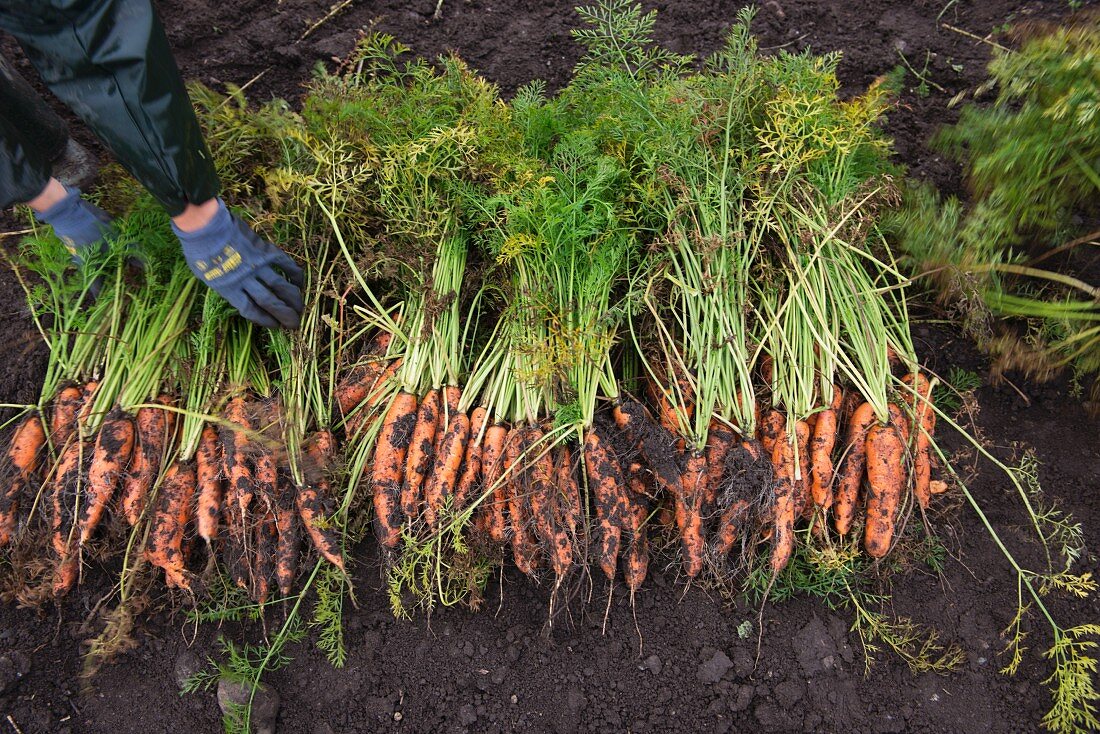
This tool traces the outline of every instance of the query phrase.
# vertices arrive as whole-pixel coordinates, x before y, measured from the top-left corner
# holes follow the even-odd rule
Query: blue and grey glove
[[[301,292],[303,272],[287,254],[258,236],[245,224],[229,212],[219,198],[217,212],[206,226],[188,233],[173,225],[173,230],[180,240],[185,258],[195,276],[222,296],[245,318],[267,328],[285,327],[291,329],[298,328],[303,307]],[[283,271],[281,276],[274,268]]]
[[[80,190],[66,185],[67,196],[45,211],[34,215],[39,221],[51,226],[58,237],[67,248],[75,265],[81,266],[87,253],[94,247],[102,248],[106,245],[105,238],[112,234],[111,217],[103,210],[81,198]]]

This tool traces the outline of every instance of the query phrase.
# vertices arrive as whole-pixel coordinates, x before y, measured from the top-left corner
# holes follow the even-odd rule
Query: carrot
[[[72,436],[77,426],[77,414],[81,405],[83,393],[80,387],[71,385],[61,390],[55,401],[51,420],[50,437],[50,443],[56,451],[61,451]]]
[[[326,504],[329,500],[329,484],[324,474],[331,462],[335,449],[332,435],[329,431],[323,430],[315,433],[307,445],[307,452],[314,465],[320,469],[321,476],[316,482],[308,483],[297,490],[296,501],[299,515],[314,546],[324,558],[343,571],[345,567],[336,536],[332,530],[322,526],[326,517],[332,513],[326,512]]]
[[[291,592],[297,571],[297,563],[300,550],[300,525],[295,506],[295,493],[293,485],[287,475],[281,472],[279,476],[275,515],[277,535],[275,576],[280,592],[283,596],[288,596]]]
[[[811,429],[807,421],[801,420],[796,422],[795,427],[798,456],[798,475],[795,481],[796,516],[804,516],[811,507],[810,484],[811,479],[810,474],[811,467],[810,442]]]
[[[376,407],[387,393],[386,388],[389,382],[397,372],[403,363],[403,357],[398,357],[388,363],[385,368],[379,375],[364,403],[366,410],[362,410],[356,416],[352,416],[348,422],[357,425],[370,410]]]
[[[532,529],[533,519],[529,502],[531,491],[531,473],[529,465],[531,458],[528,451],[530,447],[528,427],[514,427],[513,434],[505,443],[504,478],[507,493],[514,563],[524,575],[532,576],[539,566],[539,552],[538,541]]]
[[[276,571],[277,560],[276,551],[278,533],[276,514],[269,508],[255,527],[255,561],[253,565],[255,570],[253,579],[252,598],[258,604],[264,604],[268,599],[270,584],[270,580]]]
[[[404,478],[401,494],[401,507],[410,523],[420,516],[423,499],[423,486],[432,463],[434,440],[438,425],[440,408],[440,393],[438,389],[431,388],[420,403],[410,445],[407,453]]]
[[[768,456],[773,455],[775,444],[781,434],[785,434],[786,428],[786,418],[780,411],[772,409],[766,412],[759,423],[760,439],[763,449]]]
[[[121,505],[124,515],[131,526],[137,523],[145,507],[145,499],[159,473],[168,430],[166,411],[151,407],[145,407],[138,410],[136,421],[137,444],[133,452],[130,468],[124,478]]]
[[[717,553],[721,556],[727,555],[732,549],[741,533],[744,524],[747,519],[750,505],[746,500],[738,498],[734,500],[721,514],[716,534],[716,542],[715,546]]]
[[[633,462],[628,472],[630,486],[632,491],[627,493],[630,512],[627,519],[628,543],[624,558],[624,580],[632,593],[642,586],[647,575],[649,555],[648,550],[648,539],[645,524],[649,514],[649,500],[644,486],[645,482],[641,463]]]
[[[654,423],[645,407],[630,399],[623,401],[613,409],[613,416],[618,426],[623,429],[630,441],[636,445],[646,466],[652,473],[659,488],[673,498],[683,495],[683,477],[674,451],[678,445],[683,443],[682,439],[676,439],[662,426]]]
[[[254,430],[254,423],[243,396],[236,396],[229,401],[226,410],[226,419],[232,426],[222,428],[223,452],[223,471],[228,483],[227,506],[241,524],[243,529],[243,519],[255,492],[255,486],[253,469],[249,460],[250,440],[246,432]],[[229,498],[235,499],[230,503]]]
[[[624,484],[622,470],[612,448],[601,437],[593,427],[586,433],[584,445],[584,458],[589,485],[593,496],[600,536],[600,543],[598,551],[598,563],[609,581],[613,581],[616,573],[621,541],[621,533],[625,518],[621,516],[620,491]]]
[[[506,445],[511,436],[510,430],[500,423],[489,426],[486,432],[482,457],[483,469],[483,491],[492,493],[485,501],[488,533],[492,541],[499,544],[507,540],[507,521],[505,516],[506,494],[503,488],[505,483],[500,480],[503,475]]]
[[[439,443],[432,472],[425,486],[425,495],[426,503],[425,518],[429,526],[434,528],[437,519],[446,502],[454,494],[458,479],[458,473],[469,442],[470,428],[470,419],[463,413],[459,412],[451,415],[449,426],[442,433],[442,439]]]
[[[383,359],[374,359],[364,364],[356,365],[348,373],[336,386],[333,391],[333,396],[339,417],[345,417],[358,406],[365,401],[378,380],[388,365],[388,361]]]
[[[52,502],[51,533],[52,547],[62,561],[73,547],[75,518],[74,514],[80,492],[80,479],[83,474],[81,465],[84,458],[90,454],[90,445],[84,442],[74,441],[69,443],[62,453],[56,467],[52,487],[51,504]]]
[[[834,522],[836,531],[841,535],[847,534],[853,520],[861,484],[865,474],[866,460],[865,446],[867,433],[876,420],[873,407],[868,403],[862,403],[852,414],[848,424],[846,453],[837,480],[834,510]]]
[[[83,544],[88,541],[99,524],[128,464],[134,446],[134,425],[129,415],[119,409],[109,414],[103,422],[96,440],[89,472],[86,499],[81,509],[79,544]]]
[[[580,507],[579,495],[572,463],[572,455],[567,444],[562,444],[559,448],[556,460],[552,460],[551,475],[543,479],[550,484],[546,489],[550,504],[551,526],[550,550],[551,562],[556,578],[560,579],[566,575],[572,564],[574,551],[573,540],[575,536]]]
[[[478,406],[470,413],[470,423],[469,438],[464,459],[464,467],[454,494],[454,508],[458,511],[462,510],[481,477],[482,451],[483,432],[488,414],[484,407]]]
[[[735,444],[735,436],[733,431],[717,418],[712,418],[709,428],[705,451],[705,462],[707,467],[706,488],[703,499],[702,514],[704,519],[709,517],[713,514],[717,501],[719,492],[725,482],[727,459],[730,451]]]
[[[395,548],[399,542],[402,522],[400,502],[401,487],[407,451],[412,438],[416,415],[417,402],[414,394],[401,390],[394,398],[384,420],[376,442],[372,472],[372,487],[375,515],[374,521],[376,534],[381,544],[388,548]]]
[[[273,504],[276,496],[278,479],[274,455],[270,449],[260,446],[254,455],[253,466],[256,491],[261,501],[261,507],[270,508]]]
[[[837,434],[837,419],[835,410],[831,407],[818,413],[810,446],[811,472],[810,480],[811,494],[816,506],[824,510],[829,509],[833,503],[832,483],[834,470],[832,456]]]
[[[697,576],[702,569],[704,545],[702,516],[700,512],[703,497],[706,491],[707,469],[704,452],[692,451],[688,456],[682,480],[682,493],[674,498],[677,524],[681,537],[681,549],[686,575],[690,578]]]
[[[905,395],[913,414],[911,436],[913,451],[914,495],[921,509],[927,511],[932,493],[931,470],[932,461],[931,438],[935,430],[937,417],[932,405],[931,384],[921,373],[907,375],[901,379],[913,387],[917,395]]]
[[[892,424],[880,424],[876,422],[868,432],[866,442],[866,466],[868,481],[867,520],[864,539],[864,546],[869,555],[875,558],[883,558],[891,547],[897,511],[905,484],[905,444],[896,426]]]
[[[91,414],[91,411],[94,406],[94,397],[99,387],[98,381],[92,380],[84,385],[81,390],[81,403],[77,417],[77,426],[83,430]]]
[[[910,432],[909,422],[905,415],[897,405],[893,403],[888,403],[888,410],[891,424],[895,425],[904,444],[909,444]]]
[[[29,484],[38,467],[40,452],[47,439],[40,415],[33,413],[25,417],[13,433],[8,452],[8,460],[12,474],[11,482],[0,495],[0,548],[10,543],[15,531],[18,518],[19,500],[24,490]]]
[[[652,404],[657,408],[658,422],[668,432],[675,436],[680,433],[680,424],[675,407],[664,388],[654,380],[650,378],[647,382],[647,389]]]
[[[191,582],[184,565],[182,546],[184,531],[191,512],[192,500],[196,486],[195,470],[192,461],[175,461],[167,470],[157,496],[157,506],[149,536],[149,544],[145,551],[145,557],[153,565],[165,570],[166,582],[169,587],[190,590]]]
[[[778,573],[784,569],[789,562],[794,548],[794,523],[796,518],[795,477],[795,466],[794,447],[784,433],[777,436],[772,455],[772,462],[776,478],[775,489],[773,549],[769,562],[773,573]]]
[[[223,499],[224,486],[221,472],[222,468],[221,446],[216,429],[209,424],[203,428],[196,456],[196,480],[197,485],[196,520],[198,535],[209,543],[217,537],[220,510]]]

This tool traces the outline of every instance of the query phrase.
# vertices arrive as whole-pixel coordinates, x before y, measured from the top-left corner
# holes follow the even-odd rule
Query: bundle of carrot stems
[[[59,243],[43,230],[26,241],[20,263],[30,305],[51,353],[41,395],[17,420],[0,489],[0,543],[15,557],[50,554],[27,596],[69,592],[90,560],[123,552],[128,568],[159,568],[168,586],[198,595],[218,573],[259,604],[293,596],[307,550],[342,572],[371,526],[398,594],[407,583],[429,594],[450,594],[463,557],[495,566],[508,560],[532,579],[550,578],[555,591],[591,563],[635,592],[645,581],[655,539],[672,539],[686,578],[750,569],[759,556],[778,574],[800,544],[859,545],[875,560],[889,554],[913,509],[923,515],[943,481],[934,481],[932,381],[921,372],[909,337],[903,278],[876,228],[876,214],[894,198],[888,143],[875,125],[889,100],[883,84],[849,101],[837,100],[836,56],[759,55],[744,13],[723,50],[700,65],[651,43],[652,17],[622,3],[581,10],[584,54],[569,85],[551,97],[535,82],[508,101],[455,57],[428,64],[385,35],[368,34],[334,72],[319,72],[298,113],[279,101],[252,109],[240,94],[194,89],[228,195],[260,231],[296,257],[309,274],[301,329],[292,333],[254,329],[194,281],[174,248],[166,220],[147,197],[138,197],[103,253],[74,274]]]

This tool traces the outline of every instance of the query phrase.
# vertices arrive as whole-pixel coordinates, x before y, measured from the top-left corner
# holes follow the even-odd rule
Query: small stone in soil
[[[647,670],[653,674],[658,675],[661,673],[663,666],[662,662],[658,656],[654,654],[649,656],[645,659],[640,667],[643,670]]]
[[[279,694],[271,687],[261,683],[251,697],[252,703],[250,718],[253,731],[257,734],[273,734],[280,704]],[[251,690],[248,686],[224,678],[218,683],[217,698],[221,711],[228,716],[235,706],[248,706]]]

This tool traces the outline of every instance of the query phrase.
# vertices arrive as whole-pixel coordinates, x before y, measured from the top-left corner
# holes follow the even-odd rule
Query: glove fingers
[[[278,328],[279,322],[270,314],[259,306],[247,293],[242,293],[240,298],[235,298],[230,301],[231,305],[239,312],[242,317],[260,326],[273,329]]]
[[[300,323],[300,311],[295,310],[268,289],[264,283],[258,280],[245,286],[245,295],[260,309],[282,326],[289,329],[296,329]]]
[[[304,274],[302,270],[292,258],[284,252],[275,248],[275,252],[272,257],[271,264],[279,268],[286,275],[286,279],[300,290],[304,285]],[[297,309],[301,311],[301,305]]]
[[[304,303],[299,286],[288,281],[277,273],[272,268],[268,267],[259,271],[256,276],[258,281],[269,289],[272,293],[297,314],[301,313],[304,307]]]

